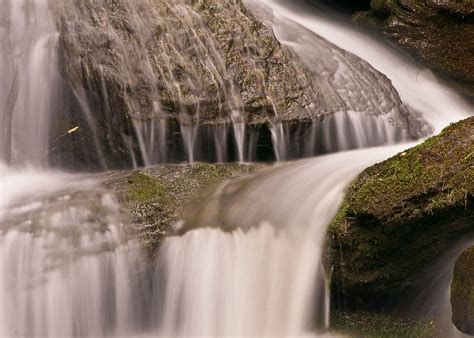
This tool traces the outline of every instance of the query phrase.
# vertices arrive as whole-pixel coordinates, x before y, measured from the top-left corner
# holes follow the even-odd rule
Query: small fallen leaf
[[[77,126],[67,131],[68,134],[71,134],[75,132],[79,129],[79,126]]]
[[[405,153],[404,151],[403,154],[402,152],[400,156],[403,157],[407,155],[406,151]]]

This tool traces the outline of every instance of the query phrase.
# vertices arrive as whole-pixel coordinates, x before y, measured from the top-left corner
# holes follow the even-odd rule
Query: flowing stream
[[[182,236],[165,239],[151,268],[147,267],[145,255],[134,238],[133,227],[124,218],[114,197],[100,186],[101,177],[65,173],[46,168],[50,120],[57,101],[56,43],[58,35],[49,11],[49,0],[3,0],[0,8],[0,336],[82,337],[103,336],[296,336],[324,334],[329,327],[329,296],[324,268],[321,258],[327,227],[342,200],[345,188],[360,171],[395,154],[411,144],[402,144],[348,151],[292,163],[280,164],[257,175],[223,184],[196,212],[196,224],[186,224],[195,228]],[[422,113],[437,131],[449,122],[458,120],[472,113],[472,107],[454,93],[443,87],[429,71],[418,68],[384,46],[339,24],[304,11],[305,6],[267,0],[260,2],[275,13],[274,31],[289,44],[281,29],[284,20],[309,30],[307,40],[316,33],[367,61],[392,80],[404,103]],[[380,121],[370,126],[360,124],[369,119],[355,122],[357,134],[366,137],[354,146],[360,148],[402,140],[391,136],[388,121]],[[149,128],[136,124],[141,149],[147,149],[149,163],[155,163],[154,142],[163,126]],[[238,160],[244,160],[243,140],[246,127],[236,119],[233,127],[238,141]],[[345,117],[333,119],[332,125],[339,133],[336,142],[347,142],[344,119],[352,119],[351,113]],[[192,162],[193,132],[187,131],[189,156]],[[275,140],[283,138],[277,127],[272,133]],[[335,146],[335,151],[354,147],[348,146]],[[275,155],[285,159],[285,149]],[[225,151],[223,146],[219,156],[224,160]],[[216,140],[226,138],[224,130]],[[370,142],[382,135],[382,142]],[[326,143],[334,143],[329,135]]]

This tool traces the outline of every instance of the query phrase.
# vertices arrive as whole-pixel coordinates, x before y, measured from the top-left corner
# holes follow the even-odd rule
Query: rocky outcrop
[[[75,1],[63,1],[57,9],[61,33],[61,51],[63,58],[63,72],[75,87],[82,86],[113,106],[107,108],[116,113],[136,119],[158,116],[176,115],[185,120],[199,119],[202,123],[213,123],[231,118],[232,111],[245,111],[245,118],[255,122],[266,118],[266,114],[273,115],[280,112],[283,118],[308,117],[310,113],[305,108],[316,100],[316,95],[298,62],[289,51],[281,46],[270,31],[243,6],[240,1],[164,1],[150,0],[134,1],[120,0],[83,3]]]
[[[130,147],[137,147],[135,135],[137,125],[153,120],[176,119],[182,124],[212,124],[230,122],[260,123],[269,120],[310,119],[316,117],[317,111],[308,108],[317,101],[317,96],[299,62],[288,49],[281,46],[270,31],[245,8],[240,1],[194,1],[130,0],[82,2],[68,0],[57,3],[55,10],[60,31],[60,54],[63,75],[71,88],[70,101],[76,101],[74,109],[83,113],[71,111],[69,124],[87,125],[96,132],[90,134],[85,143],[92,141],[101,144],[107,157],[124,158]]]
[[[371,11],[356,14],[356,21],[365,23],[382,31],[385,35],[410,52],[429,67],[463,83],[459,88],[472,97],[474,97],[474,64],[472,56],[474,52],[474,7],[471,0],[462,0],[458,1],[450,0],[426,0],[422,1],[408,0],[371,0]]]
[[[453,280],[451,288],[452,320],[456,327],[463,332],[470,335],[474,335],[474,247],[471,247],[463,252],[456,262],[454,268]]]
[[[440,135],[430,138],[425,142],[363,172],[350,188],[341,209],[330,228],[329,233],[332,244],[331,256],[334,269],[334,291],[337,295],[345,297],[352,306],[367,308],[400,300],[399,296],[416,284],[422,270],[463,235],[474,232],[474,126],[474,116],[446,128]]]
[[[74,157],[82,160],[71,164],[76,167],[101,162],[103,167],[117,167],[117,163],[136,161],[148,164],[145,158],[160,157],[144,153],[147,144],[160,144],[165,148],[173,149],[173,153],[184,152],[185,143],[206,143],[213,132],[192,129],[197,125],[202,129],[217,125],[244,123],[259,127],[265,123],[276,130],[280,122],[288,122],[288,129],[307,129],[327,116],[339,114],[338,118],[352,121],[353,117],[343,116],[349,113],[386,117],[383,124],[388,120],[398,136],[415,138],[426,133],[426,125],[404,106],[390,81],[367,63],[318,37],[297,43],[317,46],[310,50],[293,50],[278,41],[270,24],[239,0],[208,0],[204,1],[178,0],[128,0],[83,2],[68,0],[55,3],[56,17],[60,32],[59,45],[62,74],[70,89],[65,101],[69,104],[64,115],[57,119],[55,129],[63,131],[80,125],[80,132],[58,143],[59,163],[74,162]],[[306,60],[301,60],[300,55],[315,54]],[[287,135],[276,135],[282,139],[295,139]],[[182,142],[175,136],[187,134]],[[91,145],[97,150],[95,155],[90,151]],[[291,125],[296,122],[304,121],[302,125]],[[63,159],[69,152],[71,159]],[[296,30],[293,37],[302,33]],[[373,124],[382,121],[369,121]],[[167,159],[158,162],[171,162]]]
[[[197,164],[195,165],[177,165],[159,166],[143,170],[115,172],[107,175],[103,181],[104,186],[115,193],[122,208],[123,214],[127,217],[130,224],[134,224],[138,232],[138,237],[148,251],[153,254],[163,236],[175,234],[182,225],[183,210],[191,201],[200,190],[204,190],[228,179],[252,173],[263,166],[253,165],[223,164]]]

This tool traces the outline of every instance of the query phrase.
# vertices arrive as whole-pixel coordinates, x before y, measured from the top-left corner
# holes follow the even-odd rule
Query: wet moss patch
[[[124,213],[128,215],[130,223],[136,226],[139,238],[145,248],[151,253],[155,253],[156,249],[163,238],[174,233],[176,227],[181,221],[182,213],[185,207],[200,190],[221,182],[226,179],[233,178],[254,172],[264,165],[244,165],[243,164],[207,164],[159,166],[151,168],[129,172],[120,172],[112,174],[104,184],[116,191]]]

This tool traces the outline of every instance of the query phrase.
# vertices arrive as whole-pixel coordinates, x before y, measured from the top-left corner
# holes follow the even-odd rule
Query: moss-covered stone
[[[470,335],[474,335],[474,246],[463,252],[456,262],[454,269],[453,280],[451,288],[452,320],[456,327],[463,332]]]
[[[161,166],[130,172],[119,172],[111,174],[107,178],[104,183],[107,187],[116,191],[124,212],[128,216],[131,223],[137,225],[139,237],[143,244],[150,252],[154,252],[161,239],[174,232],[174,226],[179,224],[184,207],[189,203],[194,195],[201,189],[218,183],[226,179],[232,178],[251,173],[257,170],[261,166],[255,165],[227,164],[198,164],[194,165],[175,165]]]
[[[380,338],[410,338],[415,337],[419,338],[438,337],[436,323],[431,320],[412,317],[404,317],[386,314],[367,312],[341,312],[337,311],[332,313],[331,318],[331,331],[335,331],[340,334],[351,337]]]
[[[334,280],[335,292],[347,297],[354,306],[369,307],[386,303],[390,300],[396,302],[401,293],[416,284],[417,279],[423,268],[463,235],[474,231],[474,116],[447,128],[440,135],[430,138],[425,142],[363,172],[351,186],[341,208],[329,230],[332,241],[332,258],[334,266]]]
[[[392,40],[409,51],[417,58],[433,69],[438,71],[461,82],[460,89],[474,98],[474,64],[472,56],[474,52],[474,6],[472,0],[451,0],[447,1],[427,0],[371,0],[371,11],[357,13],[354,21],[364,23],[381,31]]]

